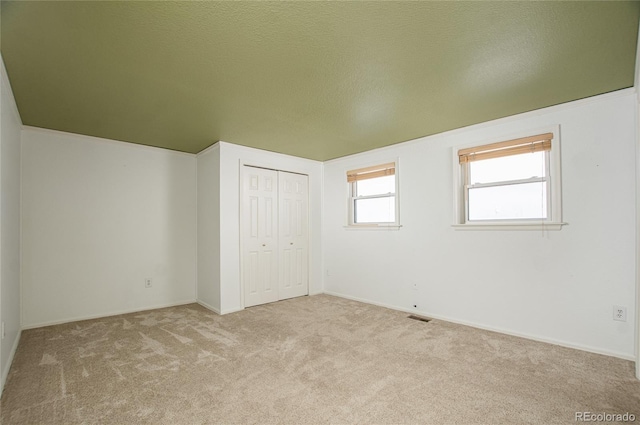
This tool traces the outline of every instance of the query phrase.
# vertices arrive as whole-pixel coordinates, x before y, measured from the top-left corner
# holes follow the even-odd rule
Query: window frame
[[[556,125],[483,140],[452,147],[454,178],[454,222],[453,227],[457,230],[559,230],[566,224],[562,220],[561,150],[560,127]],[[553,133],[551,150],[545,151],[545,162],[546,172],[544,177],[487,183],[474,185],[469,183],[469,163],[460,163],[458,154],[459,150],[527,137],[546,133]],[[546,180],[547,218],[478,220],[469,220],[469,189],[474,188],[503,186]]]
[[[371,230],[378,229],[398,229],[401,227],[400,223],[399,192],[399,162],[397,158],[391,160],[371,162],[352,170],[346,171],[345,174],[352,172],[393,163],[394,165],[394,193],[390,193],[360,196],[356,196],[357,181],[347,182],[347,224],[344,228],[355,229],[367,229]],[[355,205],[357,200],[366,199],[371,199],[388,198],[392,196],[395,197],[394,208],[395,206],[395,222],[356,223],[355,220],[356,207]]]

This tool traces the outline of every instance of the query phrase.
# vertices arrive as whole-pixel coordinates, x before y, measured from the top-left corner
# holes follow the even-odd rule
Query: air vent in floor
[[[416,320],[424,322],[428,322],[432,320],[432,319],[415,315],[411,315],[407,317],[414,320]]]

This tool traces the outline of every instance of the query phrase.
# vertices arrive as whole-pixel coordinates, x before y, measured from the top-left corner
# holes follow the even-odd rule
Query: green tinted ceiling
[[[513,114],[633,86],[640,2],[94,2],[23,2],[1,2],[1,49],[24,124],[196,153],[218,140],[320,160],[329,159]]]

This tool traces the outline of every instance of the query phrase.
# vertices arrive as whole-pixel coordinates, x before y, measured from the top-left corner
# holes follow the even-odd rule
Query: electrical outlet
[[[627,312],[626,307],[622,306],[615,306],[614,304],[613,309],[613,320],[619,321],[626,322],[627,318]]]
[[[152,279],[150,278],[146,278],[145,281],[145,288],[149,288],[152,287]]]
[[[4,339],[6,334],[5,329],[5,323],[3,320],[1,323],[1,328],[0,332],[1,336],[1,339]]]

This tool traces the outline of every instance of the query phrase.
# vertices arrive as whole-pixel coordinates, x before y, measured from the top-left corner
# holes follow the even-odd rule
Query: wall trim
[[[195,158],[196,154],[174,150],[165,148],[139,144],[130,142],[87,135],[37,127],[27,125],[23,125],[22,130],[61,136],[74,139],[86,139],[83,141],[102,142],[112,144],[124,145],[136,149],[151,151],[161,151],[174,154],[192,157]]]
[[[220,310],[203,301],[199,300],[196,300],[196,303],[209,310],[219,315],[221,315],[221,314]]]
[[[238,312],[244,310],[244,308],[235,308],[223,310],[221,310],[210,305],[203,301],[197,299],[196,303],[209,310],[219,315],[224,315],[233,313]]]
[[[198,300],[199,296],[199,264],[198,257],[200,232],[199,231],[199,207],[198,196],[199,192],[198,177],[198,165],[197,154],[196,156],[194,169],[195,197],[195,215],[194,219],[195,227],[195,246],[194,277],[195,275],[194,283],[194,287],[195,299]]]
[[[245,310],[245,308],[232,308],[230,309],[222,310],[220,314],[223,315],[234,313]]]
[[[23,326],[22,330],[34,329],[44,327],[80,321],[104,318],[134,313],[142,312],[159,309],[191,304],[198,302],[195,300],[184,300],[176,302],[161,304],[147,307],[130,309],[94,315],[80,316],[66,319],[44,322]]]
[[[266,169],[279,172],[285,172],[295,174],[304,175],[310,177],[309,170],[302,170],[282,169],[282,166],[276,163],[276,162],[260,160],[246,160],[241,157],[239,163],[239,167],[246,166],[256,168]],[[239,182],[242,183],[242,180]]]
[[[0,378],[0,396],[1,396],[12,364],[14,359],[15,354],[17,350],[21,336],[22,331],[19,330],[16,337],[8,358],[5,362],[7,368],[2,372],[2,376]]]
[[[434,319],[462,325],[503,334],[564,347],[617,358],[633,361],[635,360],[635,356],[580,344],[574,344],[550,338],[542,337],[525,333],[515,332],[501,328],[484,325],[469,321],[455,319],[450,317],[430,313],[425,311],[399,307],[384,303],[377,302],[331,291],[324,291],[325,294],[387,308],[398,311],[423,315]]]
[[[484,122],[420,137],[391,145],[352,154],[324,161],[323,164],[328,164],[337,163],[367,154],[384,152],[410,146],[430,140],[436,139],[440,139],[493,127],[529,118],[584,106],[589,104],[603,101],[614,98],[623,97],[638,93],[635,87],[631,87],[602,94],[542,108]]]

